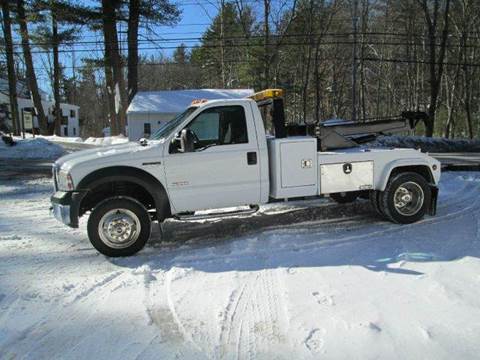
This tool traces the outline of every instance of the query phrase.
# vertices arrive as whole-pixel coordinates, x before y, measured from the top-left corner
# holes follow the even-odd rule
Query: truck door
[[[186,153],[176,152],[171,146],[169,152],[165,157],[165,168],[169,195],[176,212],[194,211],[204,209],[256,204],[260,203],[260,169],[258,147],[251,109],[242,105],[208,107],[194,118],[186,127],[195,133],[195,151]]]

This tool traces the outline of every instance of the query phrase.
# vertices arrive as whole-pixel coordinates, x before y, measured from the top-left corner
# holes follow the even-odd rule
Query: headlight
[[[58,173],[58,179],[57,177],[58,186],[59,190],[66,191],[70,191],[74,190],[74,186],[73,181],[71,176],[68,172],[64,170],[60,170]]]

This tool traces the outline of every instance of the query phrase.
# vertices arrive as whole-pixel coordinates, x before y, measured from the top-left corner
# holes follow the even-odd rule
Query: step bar
[[[240,215],[243,216],[251,215],[255,213],[259,210],[259,205],[250,205],[250,208],[245,210],[239,210],[224,212],[218,212],[214,213],[204,214],[197,215],[188,213],[184,214],[178,214],[174,216],[177,220],[186,221],[204,220],[211,219],[215,219]]]

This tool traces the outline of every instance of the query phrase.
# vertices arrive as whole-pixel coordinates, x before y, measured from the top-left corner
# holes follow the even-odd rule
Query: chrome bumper
[[[51,211],[54,217],[59,221],[67,225],[71,225],[70,216],[70,206],[68,205],[63,205],[56,203],[52,203]]]
[[[78,201],[77,197],[81,194],[77,192],[68,192],[56,191],[51,197],[51,212],[54,217],[61,222],[69,226],[74,228],[78,227]]]

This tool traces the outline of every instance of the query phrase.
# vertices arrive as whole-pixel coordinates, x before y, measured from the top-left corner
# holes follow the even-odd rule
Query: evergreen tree
[[[44,111],[38,86],[37,79],[32,57],[30,43],[30,37],[28,27],[28,20],[26,8],[24,0],[16,0],[17,21],[20,29],[21,41],[26,70],[27,80],[35,108],[41,134],[48,135],[48,122]]]

